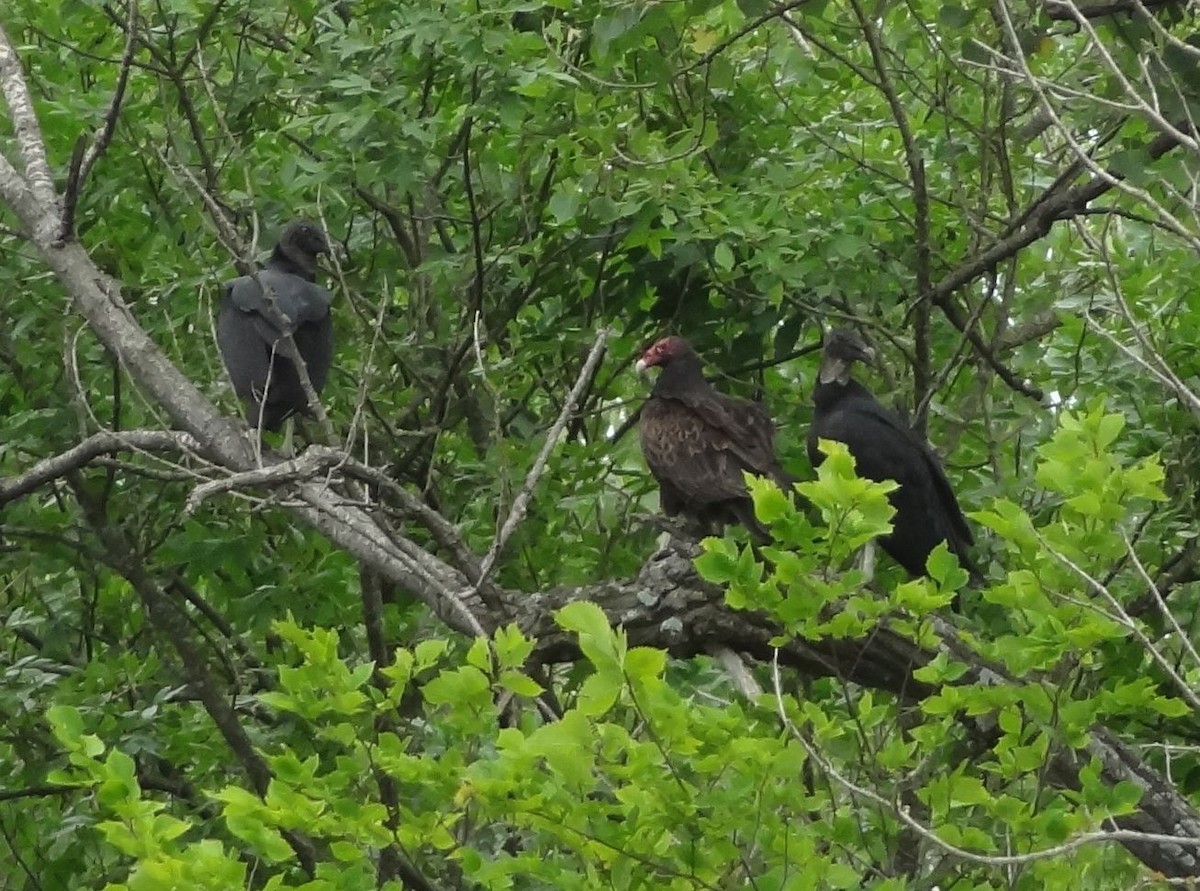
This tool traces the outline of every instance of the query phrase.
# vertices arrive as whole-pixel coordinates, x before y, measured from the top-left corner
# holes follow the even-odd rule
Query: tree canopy
[[[1170,0],[905,3],[591,0],[395,3],[366,0],[7,0],[0,16],[0,668],[0,887],[19,889],[576,889],[1157,887],[1200,876],[1200,555],[1197,490],[1200,473],[1200,133],[1200,29],[1187,5]],[[756,549],[738,527],[698,544],[660,534],[658,495],[633,430],[648,388],[631,366],[664,333],[687,337],[728,394],[762,400],[778,426],[777,451],[802,500],[758,478],[747,485],[773,543]],[[813,468],[805,451],[822,329],[837,324],[867,332],[884,359],[858,376],[936,449],[979,541],[974,554],[988,583],[947,609],[968,576],[942,547],[916,580],[882,557],[871,573],[858,551],[890,528],[889,484],[860,480],[844,447]],[[221,283],[257,268],[288,218],[316,220],[336,247],[320,282],[332,292],[336,353],[317,418],[294,457],[247,429],[215,344]]]

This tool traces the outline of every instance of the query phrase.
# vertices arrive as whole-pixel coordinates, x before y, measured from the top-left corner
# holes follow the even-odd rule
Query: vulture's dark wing
[[[272,338],[266,341],[259,330],[260,316],[240,310],[227,292],[217,316],[217,341],[236,393],[246,403],[247,421],[252,427],[276,431],[288,416],[305,407],[307,403],[294,368],[282,355],[272,354]]]
[[[755,402],[733,398],[713,391],[695,397],[685,396],[683,400],[708,426],[722,435],[727,443],[726,447],[736,456],[743,469],[758,475],[770,477],[785,491],[789,490],[794,479],[783,471],[776,458],[774,445],[775,425],[764,406]]]
[[[256,329],[251,316],[240,308],[232,298],[230,282],[226,289],[217,317],[217,342],[237,395],[244,401],[256,403],[261,396],[261,390],[270,370],[271,356],[270,345],[264,341]]]
[[[859,476],[877,481],[892,479],[901,486],[890,497],[897,511],[893,533],[884,540],[885,549],[913,575],[923,575],[926,556],[944,539],[966,567],[971,565],[966,550],[973,541],[973,537],[939,461],[928,445],[920,439],[895,416],[870,398],[846,398],[814,420],[809,432],[808,450],[815,466],[823,457],[817,449],[817,439],[822,438],[844,442],[854,456]]]
[[[314,390],[318,393],[322,391],[327,380],[333,357],[333,330],[332,317],[327,313],[323,319],[302,324],[293,332],[293,339],[300,354],[303,358]]]
[[[730,437],[721,429],[712,425],[690,407],[673,398],[652,397],[645,404],[639,423],[639,433],[647,465],[660,485],[664,512],[672,515],[684,506],[680,502],[701,505],[746,497],[746,488],[742,474],[744,463]]]
[[[322,287],[292,274],[266,269],[253,276],[243,276],[227,283],[218,319],[218,344],[238,396],[247,403],[249,424],[272,430],[278,429],[289,415],[306,410],[308,402],[295,367],[277,346],[281,333],[263,288],[270,291],[277,310],[290,324],[294,341],[307,367],[314,389],[319,392],[323,389],[332,360],[332,322],[329,311],[332,296]]]
[[[323,389],[332,362],[333,346],[333,332],[330,311],[332,296],[325,288],[292,274],[266,268],[253,276],[244,276],[233,280],[227,284],[228,301],[243,313],[246,320],[269,350],[281,336],[263,289],[268,289],[273,297],[276,309],[291,323],[294,342],[307,367],[310,379],[317,393]]]
[[[233,280],[227,286],[234,304],[244,312],[257,314],[267,320],[272,317],[264,289],[268,289],[273,296],[276,308],[295,326],[310,322],[318,322],[329,315],[332,297],[329,291],[317,284],[295,275],[271,269],[264,269],[252,276],[243,276]]]
[[[954,534],[968,545],[975,543],[973,535],[962,512],[950,483],[938,457],[929,444],[915,433],[897,416],[872,399],[868,400],[856,400],[851,403],[856,411],[872,419],[908,443],[910,450],[921,457],[940,504],[952,526]]]

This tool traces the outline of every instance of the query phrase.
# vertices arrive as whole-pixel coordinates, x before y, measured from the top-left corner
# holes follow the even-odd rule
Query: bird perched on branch
[[[892,533],[880,539],[881,547],[912,576],[926,575],[926,558],[939,543],[945,540],[975,584],[982,581],[967,552],[974,539],[939,460],[931,447],[894,413],[882,406],[864,386],[850,375],[854,361],[872,362],[875,350],[854,331],[838,327],[826,333],[819,375],[813,394],[815,409],[807,440],[807,452],[815,468],[825,457],[818,449],[819,438],[843,442],[854,457],[858,476],[876,481],[892,480],[900,484],[888,497],[895,510]]]
[[[768,477],[790,494],[794,479],[783,470],[774,453],[775,425],[763,405],[730,397],[715,390],[704,378],[701,360],[686,340],[673,336],[661,339],[647,349],[637,364],[639,373],[657,365],[663,369],[642,409],[639,425],[641,447],[651,473],[659,484],[661,509],[668,517],[682,514],[697,521],[704,530],[718,530],[726,523],[741,522],[760,543],[771,540],[768,531],[756,518],[742,472]]]
[[[263,270],[226,282],[217,320],[217,342],[237,395],[246,403],[248,424],[274,432],[294,413],[307,413],[309,402],[297,370],[282,342],[285,333],[290,333],[315,392],[319,395],[326,382],[333,355],[333,335],[330,309],[332,294],[316,283],[317,256],[331,250],[324,232],[310,221],[298,220],[286,224]]]

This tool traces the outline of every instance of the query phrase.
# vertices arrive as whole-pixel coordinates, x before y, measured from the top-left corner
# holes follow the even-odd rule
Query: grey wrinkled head
[[[837,383],[844,384],[848,382],[852,365],[855,361],[870,362],[874,360],[876,354],[872,345],[862,336],[850,329],[838,327],[832,329],[825,334],[819,378],[821,384]]]
[[[326,235],[319,226],[308,220],[299,219],[290,222],[284,227],[279,237],[278,243],[285,253],[294,258],[297,253],[302,254],[314,259],[320,254],[330,252],[330,247]]]

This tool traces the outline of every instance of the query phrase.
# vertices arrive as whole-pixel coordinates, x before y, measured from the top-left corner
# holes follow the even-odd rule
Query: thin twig
[[[610,333],[609,329],[602,329],[597,336],[578,377],[562,407],[558,417],[548,433],[544,444],[520,491],[514,500],[510,511],[481,564],[479,578],[469,593],[473,595],[478,594],[490,575],[500,553],[526,514],[528,503],[533,491],[545,470],[550,456],[560,436],[577,407],[579,399],[598,366]]]
[[[95,134],[91,143],[76,163],[73,158],[70,174],[64,193],[61,228],[58,239],[65,241],[73,237],[75,228],[75,212],[80,194],[93,168],[106,151],[112,139],[125,95],[136,47],[137,0],[128,0],[128,25],[126,29],[126,40],[120,63],[117,82],[101,127]]]
[[[995,867],[1025,864],[1057,857],[1090,844],[1100,842],[1137,842],[1195,848],[1200,848],[1200,838],[1116,829],[1083,833],[1059,845],[1019,855],[983,855],[945,841],[931,829],[912,817],[907,808],[867,788],[855,783],[839,771],[793,723],[787,715],[783,697],[778,658],[779,651],[776,647],[772,664],[772,678],[778,714],[784,725],[819,768],[850,793],[861,797],[885,809],[924,839],[949,854],[971,862]]]
[[[1132,540],[1122,530],[1121,534],[1129,557],[1142,580],[1147,586],[1147,593],[1154,601],[1162,615],[1169,623],[1177,639],[1190,656],[1194,667],[1200,667],[1200,655],[1192,641],[1190,634],[1181,627],[1173,612],[1169,609],[1159,590],[1158,586],[1150,575],[1147,568],[1137,554]]]
[[[1125,627],[1136,639],[1150,657],[1169,678],[1180,694],[1196,714],[1200,715],[1200,696],[1160,651],[1106,585],[1065,554],[1051,545],[1040,532],[1034,532],[1048,553],[1087,583],[1088,587],[1107,601],[1112,613],[1105,613],[1089,601],[1073,601],[1086,608],[1092,608]]]
[[[204,501],[218,494],[265,485],[277,485],[310,479],[330,466],[338,463],[346,457],[334,449],[312,447],[298,457],[246,471],[235,473],[225,477],[208,481],[199,485],[189,493],[184,509],[185,515],[194,513]]]

